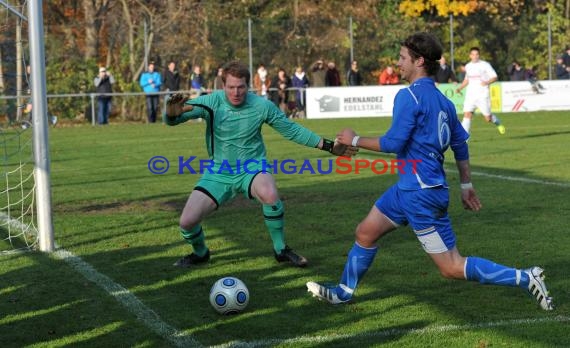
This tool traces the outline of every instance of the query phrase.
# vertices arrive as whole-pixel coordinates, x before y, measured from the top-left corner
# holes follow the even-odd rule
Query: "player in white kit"
[[[470,50],[470,61],[465,67],[466,71],[465,78],[460,86],[455,90],[458,94],[462,89],[467,88],[464,103],[464,117],[461,124],[469,134],[471,125],[471,119],[474,111],[478,108],[485,118],[487,122],[491,122],[496,125],[500,134],[505,134],[506,130],[497,117],[491,113],[490,84],[497,81],[497,75],[495,71],[489,63],[480,59],[480,52],[478,47],[472,47]]]

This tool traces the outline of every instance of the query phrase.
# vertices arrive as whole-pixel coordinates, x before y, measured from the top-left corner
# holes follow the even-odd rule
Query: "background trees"
[[[248,37],[248,19],[251,20],[253,67],[264,62],[272,75],[279,66],[291,72],[297,64],[309,69],[311,63],[320,58],[335,61],[342,74],[347,71],[352,53],[358,61],[366,83],[375,85],[378,72],[387,64],[397,60],[400,39],[414,31],[428,30],[438,35],[448,53],[451,47],[450,34],[452,29],[455,64],[467,61],[469,46],[481,46],[483,58],[491,62],[502,78],[506,80],[506,68],[515,58],[527,66],[536,66],[540,79],[548,78],[548,14],[551,18],[553,59],[570,43],[570,0],[490,0],[486,1],[422,0],[363,0],[356,2],[344,0],[295,0],[291,1],[263,0],[52,0],[44,2],[44,24],[46,35],[47,80],[49,93],[76,93],[92,91],[91,81],[99,65],[106,66],[113,72],[118,82],[116,91],[138,91],[138,79],[148,60],[154,60],[161,71],[170,59],[177,61],[182,75],[188,77],[192,65],[198,63],[212,80],[218,65],[232,59],[239,59],[249,64]],[[10,71],[14,71],[14,16],[7,15],[1,6],[3,23],[0,65],[4,73],[0,84],[9,95]],[[25,13],[24,0],[9,0],[8,3]],[[350,30],[352,29],[354,45],[351,52]],[[453,27],[449,26],[453,14]],[[348,27],[352,17],[352,28]]]

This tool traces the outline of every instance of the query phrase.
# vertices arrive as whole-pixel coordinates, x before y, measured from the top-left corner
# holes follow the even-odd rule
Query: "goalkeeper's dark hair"
[[[426,71],[429,76],[433,76],[437,73],[439,66],[439,61],[441,58],[443,50],[441,43],[436,37],[429,33],[425,32],[420,32],[412,35],[405,39],[401,44],[402,46],[407,48],[412,59],[416,60],[420,57],[423,57]]]
[[[227,63],[222,67],[223,69],[222,76],[222,80],[225,85],[226,81],[226,76],[231,75],[238,78],[245,78],[246,85],[249,86],[250,80],[250,73],[247,67],[238,61],[232,61]]]

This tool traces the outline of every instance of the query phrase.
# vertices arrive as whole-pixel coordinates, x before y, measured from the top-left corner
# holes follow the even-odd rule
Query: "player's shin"
[[[371,265],[378,250],[378,247],[368,248],[364,248],[355,242],[348,255],[344,270],[341,277],[341,280],[336,290],[339,299],[343,301],[349,300],[352,296],[358,284]]]
[[[280,253],[285,247],[284,226],[284,208],[281,200],[279,200],[273,204],[263,204],[263,208],[264,220],[269,232],[273,245],[274,249],[276,253]]]
[[[196,255],[201,257],[205,255],[208,251],[207,246],[206,248],[204,233],[201,225],[199,224],[188,230],[180,228],[181,235],[187,243],[191,244]]]
[[[527,288],[529,284],[529,277],[527,273],[521,270],[501,265],[485,259],[476,257],[467,257],[465,265],[465,276],[467,280],[480,282],[482,284],[488,284]]]

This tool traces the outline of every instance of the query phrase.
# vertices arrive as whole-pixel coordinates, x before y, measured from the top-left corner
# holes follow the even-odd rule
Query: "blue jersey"
[[[417,190],[440,186],[447,187],[444,168],[444,153],[450,146],[454,152],[456,160],[468,160],[466,141],[469,136],[458,120],[454,104],[437,89],[434,82],[431,78],[425,77],[417,80],[407,87],[399,91],[395,97],[394,104],[392,125],[385,135],[379,139],[382,152],[396,153],[400,165],[398,187],[403,190]]]

